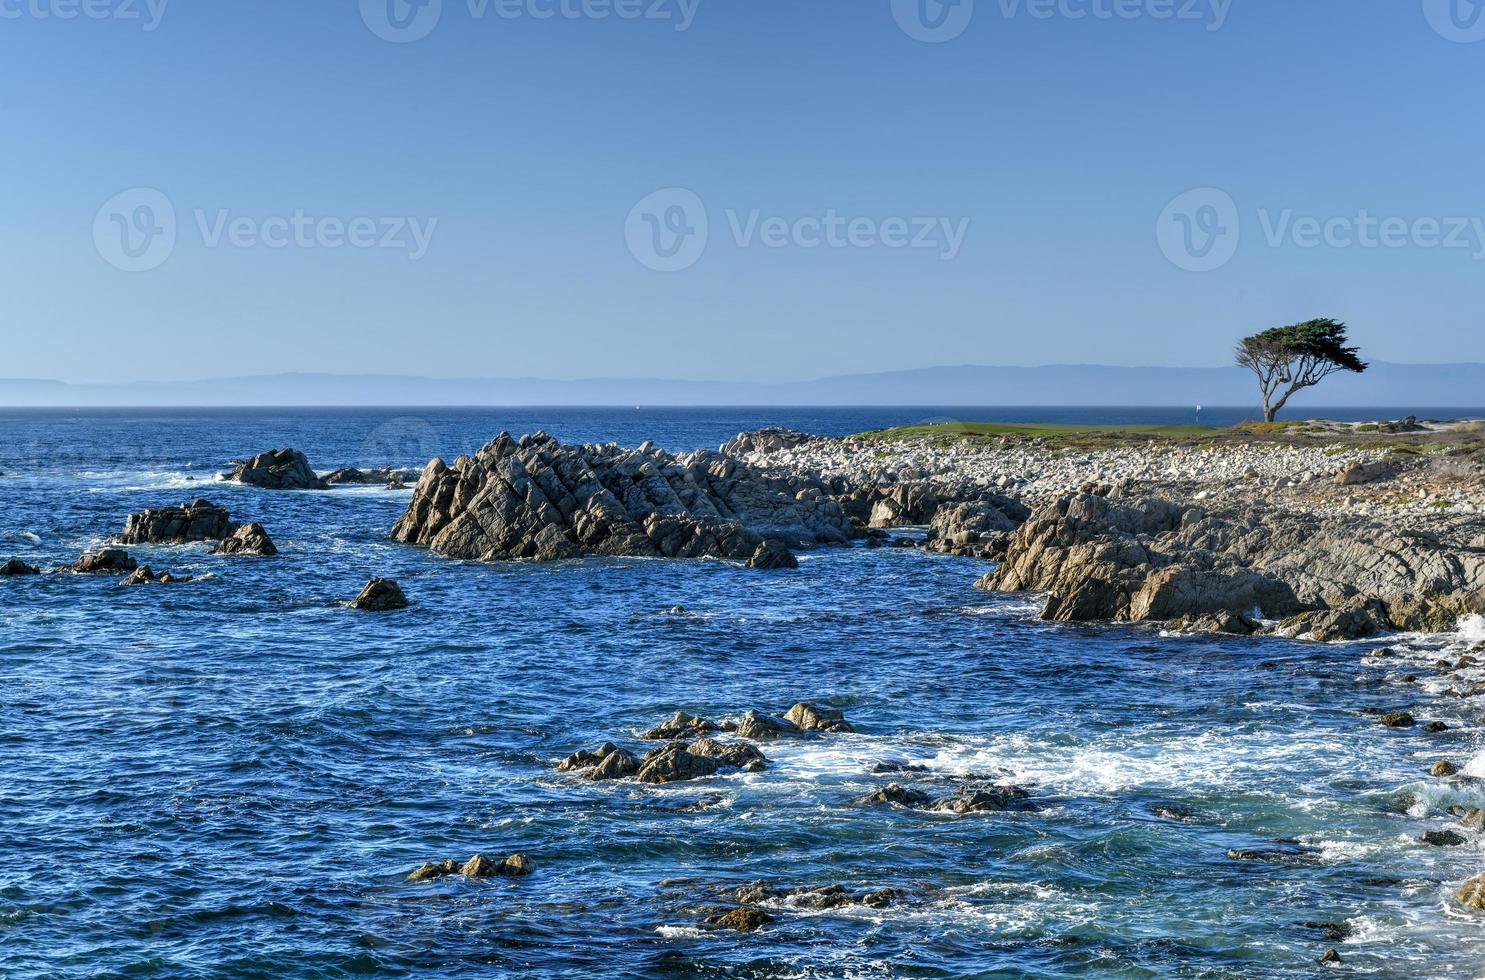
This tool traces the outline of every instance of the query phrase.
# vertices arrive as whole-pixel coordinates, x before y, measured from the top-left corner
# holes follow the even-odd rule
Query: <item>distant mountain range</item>
[[[0,379],[0,405],[11,407],[280,406],[843,406],[1248,406],[1258,402],[1252,374],[1238,367],[1192,368],[1053,365],[1038,367],[957,366],[850,375],[780,384],[606,378],[566,381],[535,379],[436,379],[412,376],[290,373],[181,382],[75,384],[53,381]],[[1461,408],[1485,406],[1485,363],[1401,364],[1378,362],[1364,376],[1342,374],[1297,397],[1290,409],[1302,411],[1304,402],[1332,407]]]

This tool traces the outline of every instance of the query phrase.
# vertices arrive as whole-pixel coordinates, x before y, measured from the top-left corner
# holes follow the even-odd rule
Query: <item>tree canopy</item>
[[[1265,420],[1271,422],[1295,392],[1317,385],[1329,375],[1342,371],[1364,373],[1370,366],[1358,357],[1359,348],[1347,345],[1347,328],[1344,323],[1331,319],[1313,319],[1302,323],[1270,329],[1243,339],[1236,348],[1236,364],[1252,369],[1258,378],[1263,399]]]

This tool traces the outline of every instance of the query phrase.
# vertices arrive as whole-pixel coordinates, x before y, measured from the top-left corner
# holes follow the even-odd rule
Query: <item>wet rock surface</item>
[[[161,585],[188,583],[193,580],[190,576],[178,576],[168,572],[155,573],[148,564],[139,567],[125,578],[121,585],[130,587],[153,584],[163,584]]]
[[[408,608],[409,602],[397,582],[388,579],[376,578],[371,580],[357,597],[350,602],[350,608],[371,612],[387,612]]]
[[[40,569],[16,558],[10,558],[0,565],[0,577],[18,577],[36,575],[40,574]]]
[[[200,541],[219,540],[231,535],[236,529],[226,508],[201,499],[177,506],[153,509],[130,515],[127,519],[124,530],[117,538],[118,543],[126,545],[149,544],[181,544]]]
[[[79,574],[120,575],[135,571],[138,567],[137,563],[125,550],[114,548],[108,548],[84,555],[64,570]]]
[[[284,490],[326,490],[330,486],[317,476],[303,453],[290,448],[284,448],[258,455],[236,464],[232,470],[223,477],[228,481],[267,489]]]
[[[272,557],[278,554],[277,548],[261,524],[249,523],[235,529],[230,535],[219,542],[212,551],[216,554],[267,557]]]
[[[517,853],[498,861],[491,860],[482,854],[476,854],[463,864],[451,859],[426,863],[410,873],[407,879],[417,882],[426,882],[453,875],[461,875],[467,878],[510,877],[524,877],[534,871],[534,865],[530,858],[523,854]]]

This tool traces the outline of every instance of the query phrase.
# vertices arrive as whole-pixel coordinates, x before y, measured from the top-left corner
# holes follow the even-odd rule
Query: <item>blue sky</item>
[[[389,0],[411,28],[392,28],[386,0],[263,0],[234,4],[152,0],[0,0],[3,353],[0,377],[167,380],[288,370],[547,377],[623,376],[773,380],[950,363],[1220,365],[1241,333],[1320,315],[1346,319],[1371,357],[1405,362],[1485,360],[1485,222],[1479,84],[1485,70],[1485,22],[1466,0],[984,0],[947,10],[906,0],[589,0],[445,0],[438,10]]]

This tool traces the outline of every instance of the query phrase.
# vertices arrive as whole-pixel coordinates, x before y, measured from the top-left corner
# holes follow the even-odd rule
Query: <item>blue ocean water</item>
[[[0,975],[13,976],[320,977],[430,975],[578,977],[1312,976],[1332,946],[1350,969],[1381,977],[1475,975],[1485,949],[1485,926],[1450,903],[1451,887],[1485,869],[1478,837],[1462,848],[1426,847],[1417,835],[1450,824],[1449,805],[1485,806],[1481,784],[1428,778],[1439,757],[1483,778],[1478,703],[1443,696],[1429,664],[1485,637],[1476,623],[1459,635],[1408,638],[1403,656],[1369,661],[1362,646],[1164,636],[1148,629],[1071,627],[1036,622],[1034,601],[972,590],[983,562],[896,549],[819,551],[793,572],[759,573],[724,563],[597,559],[548,566],[457,563],[385,540],[409,493],[368,487],[282,494],[210,482],[234,458],[290,444],[318,466],[411,464],[473,450],[497,432],[546,430],[566,439],[713,447],[741,430],[777,423],[832,435],[935,417],[1018,418],[988,410],[490,410],[0,411],[0,556],[57,566],[120,530],[127,513],[204,496],[266,526],[283,553],[275,560],[210,557],[203,546],[130,549],[155,567],[201,577],[183,586],[120,589],[115,579],[54,575],[0,581]],[[755,708],[779,711],[804,698],[840,706],[862,734],[764,745],[768,771],[661,787],[589,783],[555,771],[562,756],[608,739],[641,749],[635,734],[679,708],[713,717]],[[699,928],[725,888],[760,878],[782,886],[901,887],[909,898],[889,908],[774,909],[775,923],[753,936]],[[1035,810],[962,816],[844,805],[892,778],[942,795],[975,777],[1015,782],[1031,791]],[[406,881],[420,862],[526,852],[537,871],[523,879]],[[386,617],[354,613],[342,605],[374,574],[400,580],[414,605]],[[1383,729],[1363,709],[1406,709],[1453,726],[1441,735]],[[923,767],[891,778],[870,771],[883,761]],[[1231,848],[1268,852],[1266,860],[1229,860]],[[1070,416],[1024,409],[1018,417],[1060,422]],[[1132,413],[1074,420],[1165,421]]]

